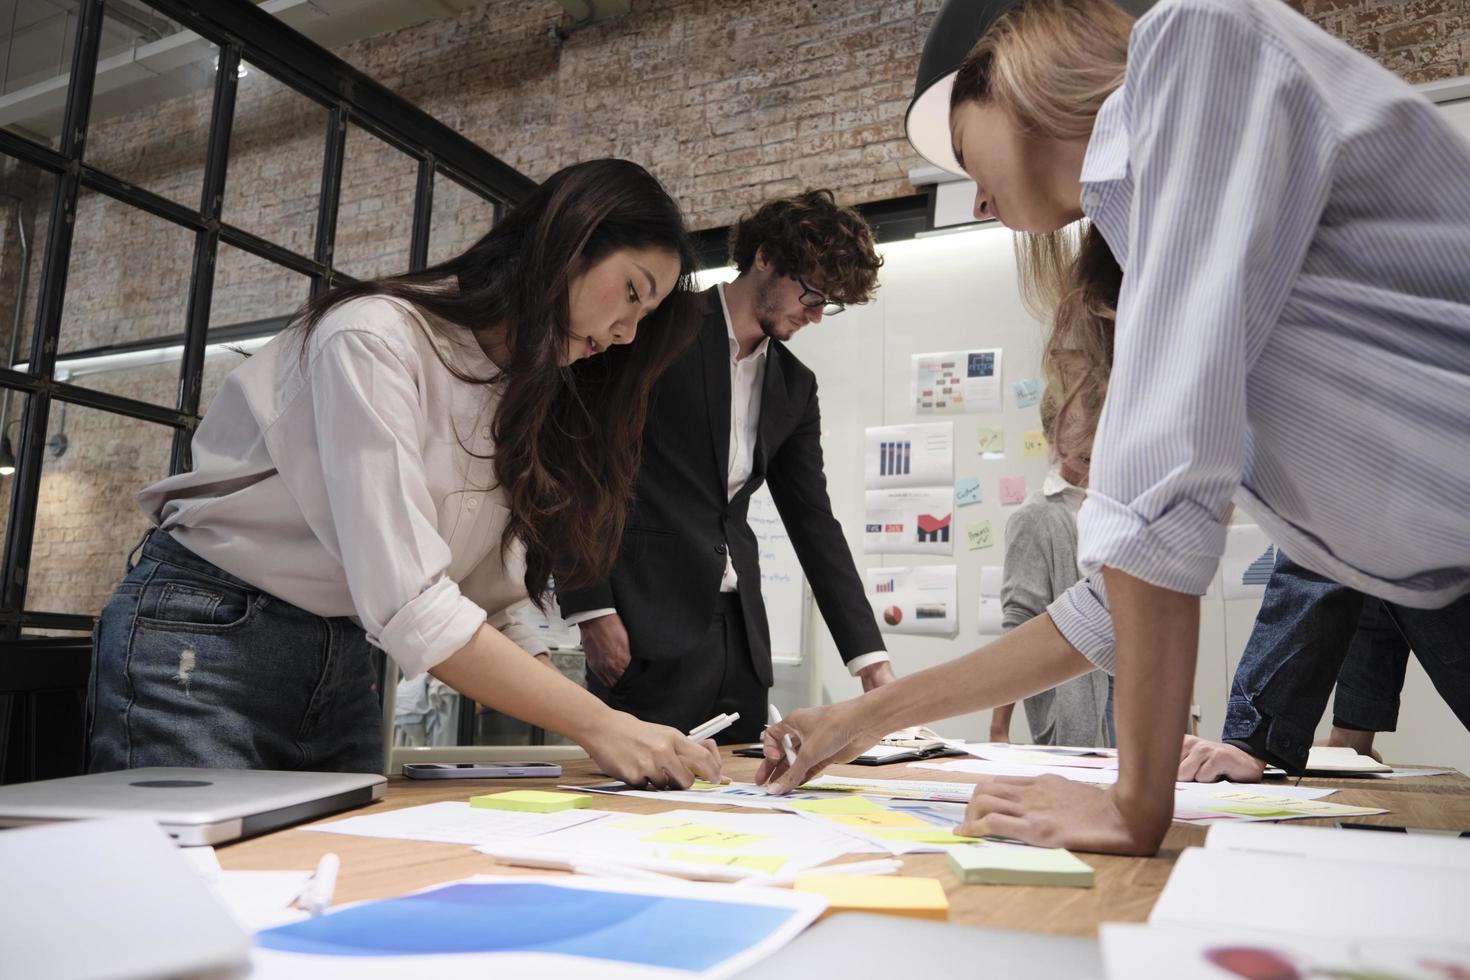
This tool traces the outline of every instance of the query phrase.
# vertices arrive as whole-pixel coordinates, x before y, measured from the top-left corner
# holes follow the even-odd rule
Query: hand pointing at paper
[[[849,761],[880,741],[888,729],[871,724],[872,718],[856,708],[864,699],[860,698],[836,705],[796,710],[784,720],[767,728],[762,736],[764,758],[756,776],[756,783],[767,785],[770,792],[777,795],[787,793],[832,764]],[[789,737],[796,754],[795,764],[788,764],[783,745],[783,737]]]

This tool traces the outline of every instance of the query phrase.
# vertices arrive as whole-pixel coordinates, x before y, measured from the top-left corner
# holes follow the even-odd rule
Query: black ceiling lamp
[[[977,41],[999,18],[1025,0],[945,0],[931,27],[920,60],[915,89],[905,120],[906,133],[915,150],[928,162],[950,173],[965,176],[954,155],[949,126],[949,101],[954,78],[963,60]],[[1115,5],[1136,17],[1147,10],[1157,0],[1114,0]]]

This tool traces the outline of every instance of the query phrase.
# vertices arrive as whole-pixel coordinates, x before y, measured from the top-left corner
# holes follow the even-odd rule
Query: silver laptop
[[[56,821],[134,815],[153,818],[167,834],[186,845],[218,844],[263,833],[370,803],[382,797],[387,782],[382,775],[288,771],[152,767],[0,786],[0,828]]]
[[[1091,939],[958,925],[887,915],[842,913],[817,923],[779,950],[736,976],[738,980],[811,980],[815,977],[840,976],[855,978],[933,977],[960,976],[974,980],[1100,980],[1104,975],[1098,941]]]

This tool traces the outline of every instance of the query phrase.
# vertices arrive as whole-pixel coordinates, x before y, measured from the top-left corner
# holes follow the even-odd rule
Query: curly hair
[[[818,188],[793,197],[771,200],[732,226],[729,244],[730,259],[740,273],[748,272],[761,250],[780,275],[794,275],[822,289],[831,300],[845,304],[867,303],[878,287],[877,274],[884,260],[877,254],[872,229],[854,209],[837,205],[832,191]]]

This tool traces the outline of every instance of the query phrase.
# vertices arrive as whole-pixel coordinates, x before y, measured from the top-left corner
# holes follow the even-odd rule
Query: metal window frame
[[[432,219],[432,198],[435,175],[442,174],[491,202],[495,217],[530,194],[535,182],[355,68],[245,0],[143,0],[150,7],[218,46],[219,58],[199,206],[195,210],[88,165],[84,157],[106,0],[80,0],[60,145],[56,149],[0,129],[0,152],[51,174],[55,180],[32,327],[31,355],[24,371],[0,368],[0,387],[24,394],[4,551],[0,555],[0,641],[21,641],[22,629],[91,630],[94,617],[25,609],[50,407],[56,400],[173,428],[170,473],[190,467],[190,439],[198,423],[206,346],[279,329],[283,321],[271,319],[209,331],[217,250],[222,242],[311,279],[312,296],[353,278],[334,269],[333,258],[348,123],[361,128],[416,161],[418,167],[409,268],[426,267]],[[172,408],[88,388],[55,377],[78,195],[84,188],[165,220],[194,235],[187,310],[181,333],[137,346],[184,343],[176,400]],[[237,67],[244,61],[327,110],[321,189],[312,255],[304,255],[221,220],[237,88]]]

